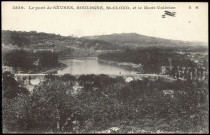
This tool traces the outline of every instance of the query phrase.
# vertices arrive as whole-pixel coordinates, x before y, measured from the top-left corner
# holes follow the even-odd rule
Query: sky
[[[2,29],[5,30],[28,31],[33,31],[51,33],[59,34],[65,36],[73,35],[79,37],[83,36],[100,35],[119,33],[136,33],[144,35],[176,40],[193,41],[198,41],[208,43],[208,3],[148,3],[140,3],[136,2],[130,3],[119,3],[113,2],[109,3],[105,2],[81,2],[77,3],[69,2],[2,2]],[[104,10],[90,9],[77,9],[77,6],[103,6]],[[49,7],[58,6],[73,6],[75,10],[69,9],[47,9],[48,5]],[[127,6],[131,9],[106,9],[107,6],[112,7],[114,6],[123,7]],[[166,10],[170,12],[175,12],[175,16],[166,15],[165,18],[162,18]],[[176,9],[157,9],[158,6],[174,7]],[[15,6],[23,6],[25,9],[13,9]],[[153,9],[144,9],[144,6],[153,7]],[[45,7],[45,9],[40,9],[41,7]],[[39,8],[38,11],[34,9]],[[132,9],[136,7],[137,9]]]

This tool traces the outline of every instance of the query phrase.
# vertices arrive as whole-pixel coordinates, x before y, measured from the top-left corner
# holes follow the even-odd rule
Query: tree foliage
[[[135,80],[127,83],[121,78],[112,78],[106,75],[83,75],[78,78],[68,74],[60,77],[52,75],[47,75],[42,85],[36,86],[32,93],[28,96],[18,95],[16,98],[4,100],[4,122],[5,128],[9,131],[28,132],[32,133],[39,132],[55,132],[59,133],[63,132],[76,133],[87,133],[96,130],[102,130],[112,126],[115,123],[126,126],[140,124],[143,128],[145,123],[149,123],[153,131],[158,129],[166,131],[178,131],[183,132],[188,131],[199,131],[207,127],[206,126],[205,122],[207,107],[198,107],[198,104],[202,104],[206,105],[207,101],[205,97],[207,91],[205,82],[197,82],[196,88],[192,82],[186,81],[167,82],[161,79],[154,81],[150,81],[149,79]],[[163,90],[173,90],[174,92],[173,96],[164,94]],[[73,87],[80,85],[80,90],[76,92],[78,94],[71,94],[76,89]]]
[[[178,54],[170,50],[171,51],[163,50],[165,51],[158,49],[160,48],[144,48],[142,49],[137,49],[133,50],[131,49],[127,49],[123,52],[112,53],[102,54],[98,56],[100,60],[101,59],[114,61],[125,62],[126,62],[138,64],[142,64],[143,66],[144,71],[147,73],[159,73],[161,69],[161,66],[170,66],[169,59],[169,58],[172,59],[172,66],[175,67],[179,66],[182,67],[194,67],[195,65],[195,63],[194,62],[190,60],[185,58],[187,56],[180,54]]]
[[[28,51],[21,49],[23,50],[14,50],[5,54],[5,56],[3,62],[5,65],[10,66],[16,68],[22,68],[24,70],[32,70],[36,68],[36,66],[34,64],[35,61],[37,61],[39,62],[37,66],[40,68],[53,67],[58,65],[58,54],[47,51],[39,52],[35,53],[30,51]]]

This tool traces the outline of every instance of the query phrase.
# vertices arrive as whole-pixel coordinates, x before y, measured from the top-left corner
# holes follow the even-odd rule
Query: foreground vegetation
[[[111,78],[105,75],[83,75],[77,78],[68,74],[60,77],[51,75],[45,76],[45,80],[40,86],[36,86],[31,94],[21,87],[20,87],[11,74],[7,73],[3,73],[3,97],[2,101],[3,121],[3,129],[5,133],[19,132],[30,133],[38,132],[41,133],[45,132],[56,133],[62,132],[77,133],[91,133],[105,130],[114,127],[118,127],[118,131],[112,131],[112,133],[128,133],[155,132],[159,131],[170,132],[200,132],[204,133],[208,132],[208,100],[206,95],[208,95],[208,86],[207,82],[198,82],[196,83],[183,81],[169,82],[159,79],[155,81],[151,81],[147,79],[141,80],[137,80],[126,83],[123,78]],[[174,95],[163,95],[163,90],[168,90],[174,89]],[[75,86],[80,86],[80,89],[77,90],[75,95]]]

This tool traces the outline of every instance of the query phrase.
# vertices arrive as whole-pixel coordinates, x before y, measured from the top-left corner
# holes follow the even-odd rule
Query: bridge
[[[155,77],[153,78],[160,77],[169,77],[169,75],[165,75],[151,74],[104,74],[111,77],[121,77],[125,78],[125,79],[129,77],[133,77],[135,79],[136,77],[136,79],[144,77]],[[21,77],[25,76],[28,77],[26,76],[36,77],[50,75],[48,74],[42,74],[44,73],[38,74],[22,74],[18,73],[20,74],[15,74],[15,76],[19,77],[23,76]],[[78,76],[85,75],[92,75],[90,74],[70,74],[73,76],[80,77]],[[51,74],[57,76],[62,76],[66,74],[64,74]],[[99,74],[93,74],[96,75],[101,75]]]
[[[162,78],[166,80],[172,81],[177,80],[167,75],[150,74],[105,74],[108,75],[110,77],[114,78],[119,77],[123,77],[125,80],[129,78],[131,80],[142,80],[144,78],[149,78],[151,80],[157,80],[158,78]],[[43,81],[45,76],[50,74],[15,74],[16,81],[17,80],[19,79],[17,78],[25,77],[28,83],[30,83],[31,78],[32,80],[36,79],[37,81],[37,78],[40,82]],[[70,74],[78,78],[78,77],[85,74],[72,74]],[[51,74],[57,76],[61,76],[65,74]],[[91,74],[86,74],[85,75],[89,75]],[[97,75],[101,75],[99,74],[94,74]]]

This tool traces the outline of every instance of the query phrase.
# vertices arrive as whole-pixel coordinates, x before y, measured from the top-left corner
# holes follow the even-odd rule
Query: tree
[[[72,82],[76,81],[76,78],[70,74],[63,74],[65,75],[61,76],[61,80],[65,82],[72,81]]]
[[[40,61],[40,66],[43,67],[49,67],[56,66],[58,63],[58,54],[46,51],[42,51],[44,52],[40,52],[36,54]]]
[[[24,94],[29,94],[29,92],[26,88],[20,87],[18,82],[14,79],[14,75],[9,72],[4,72],[2,76],[2,87],[3,91],[2,92],[3,98],[13,98],[19,94],[23,93]]]
[[[72,113],[72,108],[71,110],[72,103],[72,99],[71,92],[70,92],[72,87],[68,85],[63,83],[60,79],[56,79],[52,80],[47,80],[47,82],[43,85],[35,89],[31,97],[31,114],[30,114],[35,124],[34,125],[37,130],[50,131],[61,131],[62,127],[71,115]]]
[[[5,63],[4,61],[5,65],[11,66],[14,67],[18,68],[16,67],[19,67],[24,69],[28,69],[32,67],[33,65],[33,61],[30,57],[28,53],[29,52],[27,52],[23,50],[14,50],[6,54],[5,55]]]
[[[2,75],[2,100],[3,126],[4,132],[21,132],[25,130],[27,125],[27,119],[26,115],[27,113],[26,109],[29,92],[26,88],[20,87],[18,82],[14,79],[14,75],[9,72],[4,72]]]
[[[3,132],[6,133],[10,133],[14,132],[18,133],[22,132],[26,132],[28,126],[29,120],[27,116],[28,112],[27,110],[28,102],[28,95],[23,94],[19,94],[13,98],[2,98],[2,114]]]

